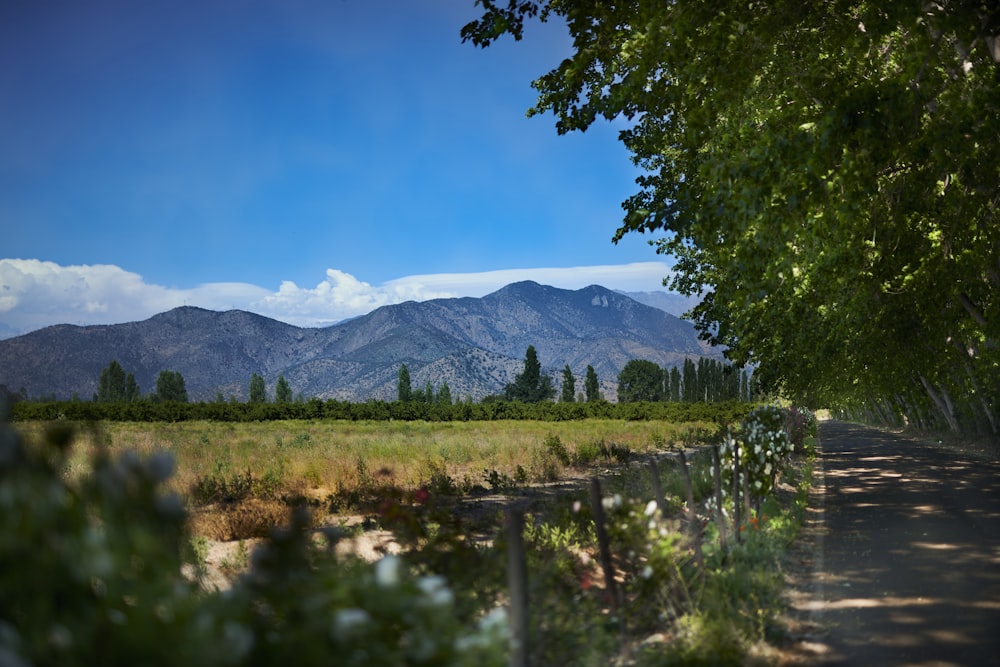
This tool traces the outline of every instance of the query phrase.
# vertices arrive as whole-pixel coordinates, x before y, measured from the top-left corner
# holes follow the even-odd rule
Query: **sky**
[[[482,296],[518,279],[575,289],[594,284],[630,291],[660,290],[671,265],[639,234],[610,242],[623,217],[621,203],[637,191],[638,172],[617,137],[625,121],[599,122],[586,132],[558,136],[552,115],[525,117],[537,96],[529,84],[571,54],[571,40],[561,24],[531,25],[524,41],[505,40],[485,50],[460,42],[460,27],[478,16],[473,0],[6,0],[0,4],[0,337],[59,323],[98,324],[139,320],[180,305],[249,310],[300,326],[324,326],[391,303],[440,297]]]

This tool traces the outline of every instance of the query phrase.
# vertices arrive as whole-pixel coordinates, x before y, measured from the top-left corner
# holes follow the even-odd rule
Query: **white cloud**
[[[184,290],[146,283],[142,276],[113,265],[83,265],[67,266],[36,260],[0,259],[0,337],[23,333],[54,324],[102,324],[141,320],[183,304],[216,310],[244,309],[300,326],[322,326],[367,313],[381,306],[407,301],[466,296],[482,296],[513,282],[528,280],[568,289],[577,289],[593,284],[628,291],[648,291],[659,289],[663,278],[671,271],[662,261],[619,265],[561,268],[514,269],[473,273],[445,273],[401,277],[376,286],[336,269],[327,269],[325,278],[312,288],[303,288],[290,281],[283,281],[276,292],[247,283],[208,283]]]

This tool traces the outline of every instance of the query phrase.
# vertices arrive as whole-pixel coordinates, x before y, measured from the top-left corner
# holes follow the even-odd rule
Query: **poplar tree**
[[[563,368],[563,378],[561,396],[561,402],[575,402],[575,379],[568,364]]]

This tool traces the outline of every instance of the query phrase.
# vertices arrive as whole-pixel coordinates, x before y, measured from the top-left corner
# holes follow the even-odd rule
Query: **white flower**
[[[421,578],[417,583],[420,589],[427,597],[429,603],[435,606],[443,606],[452,604],[454,598],[443,577],[439,575],[432,575]]]
[[[618,494],[613,495],[615,496],[611,496],[602,498],[602,505],[605,510],[611,510],[622,506],[622,497]]]
[[[507,611],[505,607],[496,607],[480,619],[478,623],[478,627],[482,632],[491,634],[498,633],[506,635],[509,629],[508,622]]]
[[[647,580],[651,578],[653,574],[653,570],[651,566],[646,565],[641,574],[642,578]]]
[[[240,660],[249,653],[253,646],[254,642],[254,637],[252,632],[247,628],[241,624],[234,621],[227,621],[223,627],[223,638],[229,649],[230,656],[236,660]]]
[[[647,516],[653,516],[657,509],[658,505],[656,500],[650,500],[647,504],[643,513]]]
[[[333,618],[332,629],[335,638],[343,639],[348,638],[371,621],[371,617],[366,610],[358,608],[346,608],[337,610]]]
[[[572,509],[573,513],[579,513],[582,507],[582,503],[578,500],[573,502]]]
[[[399,584],[400,578],[401,563],[398,557],[392,555],[388,555],[379,560],[375,565],[375,579],[379,586],[386,587],[393,587]]]

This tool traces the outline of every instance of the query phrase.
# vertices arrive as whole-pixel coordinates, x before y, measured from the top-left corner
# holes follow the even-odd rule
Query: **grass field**
[[[716,430],[716,424],[592,419],[560,422],[522,421],[462,422],[346,421],[285,421],[250,423],[191,422],[165,423],[104,422],[96,425],[81,426],[67,474],[85,469],[87,460],[99,446],[115,454],[131,450],[143,457],[162,450],[173,454],[176,469],[168,488],[192,499],[192,491],[207,480],[252,476],[270,496],[302,494],[317,496],[336,491],[344,492],[375,480],[409,490],[428,483],[433,476],[444,474],[461,483],[482,483],[485,471],[535,481],[557,478],[564,466],[596,463],[611,450],[637,454],[660,451],[704,438]],[[30,439],[39,439],[47,424],[28,423],[17,426]]]

